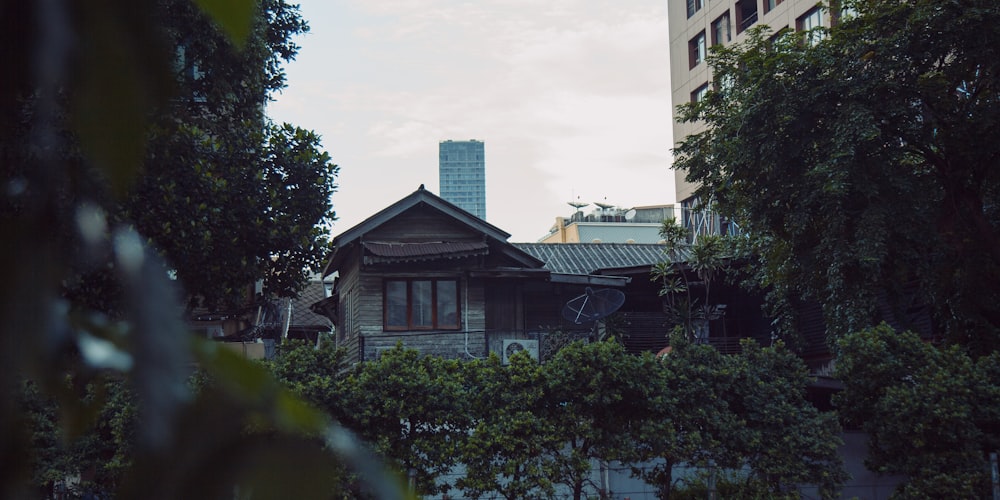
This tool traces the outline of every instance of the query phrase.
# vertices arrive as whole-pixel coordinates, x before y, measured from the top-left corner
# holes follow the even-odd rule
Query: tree
[[[691,343],[681,331],[671,337],[671,351],[652,363],[642,362],[641,380],[648,381],[649,395],[641,401],[647,413],[633,439],[634,461],[653,461],[654,466],[644,470],[633,466],[633,473],[658,488],[658,498],[671,498],[677,487],[672,468],[683,464],[695,466],[714,474],[740,481],[740,491],[764,498],[799,497],[798,488],[815,487],[822,498],[835,497],[846,476],[837,448],[841,443],[836,415],[819,412],[804,396],[809,379],[805,363],[781,345],[763,348],[751,340],[744,340],[740,354],[722,355],[711,346]]]
[[[722,437],[728,447],[750,470],[749,478],[758,482],[770,498],[785,496],[796,498],[800,496],[796,488],[814,486],[822,498],[835,498],[848,477],[837,449],[843,443],[839,437],[840,427],[836,413],[819,411],[805,396],[811,378],[804,362],[779,341],[774,346],[761,347],[754,340],[744,339],[741,343],[741,353],[725,358],[727,367],[723,372],[733,374],[732,386],[722,396],[740,422]]]
[[[279,1],[204,2],[211,19],[184,2],[108,0],[78,8],[64,3],[0,2],[0,14],[11,29],[0,32],[3,54],[10,65],[0,78],[0,269],[5,278],[0,288],[0,389],[0,463],[0,497],[33,497],[32,479],[51,486],[61,475],[82,472],[97,460],[109,460],[99,493],[125,498],[165,498],[232,495],[235,488],[275,497],[275,483],[292,497],[328,495],[337,483],[336,465],[346,463],[370,480],[369,486],[387,498],[402,496],[349,433],[278,385],[260,366],[191,337],[182,320],[176,281],[168,278],[168,268],[182,274],[183,267],[162,260],[182,260],[162,249],[150,250],[147,241],[163,242],[164,228],[204,222],[205,217],[162,220],[143,236],[126,216],[143,208],[152,212],[161,200],[132,198],[147,175],[170,179],[164,172],[156,172],[157,151],[170,153],[175,160],[189,152],[162,147],[162,142],[183,138],[200,147],[210,143],[231,156],[223,161],[211,155],[164,162],[167,167],[214,166],[201,170],[222,189],[229,181],[221,173],[238,172],[277,184],[279,178],[299,179],[291,193],[276,193],[278,220],[295,210],[288,197],[297,199],[324,174],[334,173],[325,155],[315,150],[315,137],[285,128],[270,130],[261,118],[264,93],[252,104],[240,89],[268,89],[281,82],[278,62],[292,47],[284,36],[299,32],[297,10]],[[199,57],[224,54],[243,59],[242,72],[225,73],[224,65],[214,66],[217,94],[168,93],[178,81],[170,69],[181,51],[169,29],[188,30],[193,40],[217,42]],[[179,111],[183,99],[205,97],[204,109],[203,124]],[[197,391],[186,385],[193,365],[203,367],[212,383]],[[206,297],[226,295],[223,290],[186,290]],[[121,381],[130,391],[102,390],[108,383]],[[244,142],[223,140],[226,132],[251,138]],[[234,125],[231,130],[211,127],[222,122]],[[266,138],[271,147],[249,147]],[[24,425],[32,416],[40,426]],[[265,255],[282,254],[280,246]],[[251,170],[270,161],[268,169]]]
[[[954,2],[877,0],[843,3],[858,14],[841,18],[822,38],[789,32],[771,40],[767,27],[757,27],[742,45],[715,48],[710,58],[716,85],[703,101],[680,106],[682,121],[705,123],[705,131],[687,137],[677,146],[675,167],[686,171],[688,181],[701,184],[698,193],[724,215],[738,220],[750,238],[759,283],[772,292],[772,301],[798,295],[821,302],[833,333],[838,335],[874,325],[878,297],[885,296],[902,312],[916,304],[930,304],[939,332],[981,354],[1000,348],[1000,231],[1000,211],[995,201],[1000,195],[1000,149],[991,132],[1000,124],[1000,98],[997,94],[1000,7],[988,0]]]
[[[395,470],[409,478],[417,493],[427,495],[446,492],[452,485],[440,479],[458,462],[460,442],[467,436],[472,425],[467,407],[463,383],[465,367],[460,361],[421,355],[418,351],[397,346],[393,349],[383,351],[378,360],[359,364],[343,381],[342,401],[328,410],[347,427],[369,442],[379,454],[392,462]]]
[[[122,214],[163,254],[191,296],[205,300],[208,306],[238,307],[247,286],[263,278],[267,295],[294,296],[305,283],[305,269],[317,269],[325,255],[333,213],[330,199],[338,169],[321,149],[318,135],[286,124],[274,125],[264,114],[264,106],[273,93],[284,87],[284,74],[280,62],[292,60],[298,50],[291,38],[309,30],[296,8],[281,0],[263,0],[243,46],[233,47],[205,14],[187,3],[157,2],[154,9],[167,46],[175,48],[176,93],[151,120],[143,175],[121,205]]]
[[[341,407],[344,388],[340,382],[342,375],[348,368],[345,360],[346,352],[329,341],[323,341],[318,346],[308,342],[288,339],[283,341],[274,360],[269,363],[269,367],[275,378],[291,390],[318,408]],[[343,413],[347,409],[338,409],[334,414]]]
[[[580,341],[573,342],[562,348],[543,366],[545,395],[544,418],[551,422],[555,431],[554,439],[546,441],[548,448],[544,451],[548,476],[553,483],[563,484],[569,488],[572,498],[579,500],[590,491],[603,496],[610,494],[592,481],[592,461],[604,462],[624,458],[632,445],[625,430],[633,418],[630,414],[631,405],[635,404],[642,393],[644,381],[634,376],[634,358],[626,352],[621,344],[612,339],[607,341],[588,343]]]
[[[544,412],[545,381],[543,367],[524,353],[518,353],[511,357],[509,366],[503,366],[495,354],[481,362],[474,362],[467,368],[472,388],[466,396],[470,401],[470,415],[474,422],[470,435],[461,445],[461,461],[465,468],[465,476],[457,481],[457,486],[466,495],[475,498],[494,492],[508,500],[551,497],[554,492],[553,484],[547,473],[544,451],[557,445],[555,424],[547,418]]]
[[[897,332],[885,324],[851,334],[841,339],[837,374],[844,380],[845,390],[835,397],[841,413],[851,425],[859,426],[870,435],[870,452],[865,464],[872,470],[884,473],[905,475],[906,479],[897,490],[896,497],[972,498],[989,496],[985,454],[1000,447],[1000,429],[997,424],[1000,413],[1000,357],[997,353],[974,360],[958,346],[941,347],[925,342],[912,332]]]
[[[651,280],[660,282],[660,295],[666,297],[665,310],[671,323],[680,327],[689,339],[706,340],[708,333],[708,321],[720,318],[720,310],[710,302],[711,286],[721,272],[729,266],[729,238],[717,235],[701,235],[692,245],[685,242],[690,232],[671,218],[663,221],[659,234],[666,242],[665,259],[655,265],[651,274]],[[695,291],[702,291],[698,296]]]
[[[637,359],[635,378],[642,381],[648,392],[634,402],[638,406],[629,413],[634,416],[629,428],[632,443],[630,463],[652,463],[648,469],[632,466],[632,474],[657,487],[657,498],[668,499],[674,494],[677,480],[672,473],[675,467],[684,464],[706,467],[710,464],[734,467],[738,464],[734,455],[724,453],[722,446],[725,435],[738,427],[738,419],[728,408],[724,394],[731,386],[731,376],[725,368],[723,356],[712,346],[692,344],[687,335],[677,332],[672,336],[670,353],[659,358],[647,356]],[[727,463],[727,457],[733,457],[732,461]]]

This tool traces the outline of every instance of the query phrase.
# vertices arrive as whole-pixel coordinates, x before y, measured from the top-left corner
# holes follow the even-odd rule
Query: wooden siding
[[[468,226],[447,217],[443,217],[441,213],[430,207],[424,205],[415,207],[376,228],[365,235],[363,239],[369,241],[417,242],[428,241],[482,241],[484,237],[482,233],[471,230]]]
[[[382,276],[365,273],[359,278],[358,294],[359,298],[357,308],[358,312],[357,321],[357,330],[359,334],[366,337],[381,334],[383,329],[382,295],[383,291]]]
[[[341,296],[340,303],[340,325],[336,325],[344,330],[342,340],[356,338],[359,334],[359,316],[360,292],[359,281],[360,271],[357,260],[352,260],[349,266],[340,270],[338,281],[338,290]]]
[[[431,355],[449,359],[466,359],[481,358],[487,355],[486,344],[486,333],[481,331],[459,332],[446,331],[426,332],[393,332],[389,334],[373,336],[366,336],[364,340],[364,360],[376,360],[382,351],[395,348],[398,342],[405,348],[418,350],[422,355]]]
[[[508,331],[514,333],[524,332],[524,309],[522,288],[518,282],[510,280],[485,280],[485,322],[487,330],[498,331]]]

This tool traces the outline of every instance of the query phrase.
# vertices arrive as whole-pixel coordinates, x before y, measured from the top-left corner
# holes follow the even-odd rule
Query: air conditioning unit
[[[539,361],[539,346],[537,340],[517,339],[504,339],[502,345],[502,356],[503,364],[509,364],[510,357],[515,353],[521,351],[526,351],[535,361]]]

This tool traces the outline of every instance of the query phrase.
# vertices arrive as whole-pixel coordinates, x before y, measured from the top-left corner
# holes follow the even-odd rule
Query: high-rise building
[[[726,45],[743,41],[749,28],[762,24],[769,26],[774,33],[785,30],[803,31],[818,26],[830,26],[834,20],[827,9],[813,0],[668,0],[668,12],[670,39],[671,83],[673,106],[700,100],[713,85],[712,76],[705,59],[710,47],[721,44]],[[685,181],[686,172],[678,170],[675,174],[676,199],[680,205],[682,224],[693,229],[696,234],[733,232],[735,226],[707,211],[693,195],[697,186]],[[674,140],[678,143],[689,135],[703,130],[704,125],[697,123],[678,123],[675,110],[673,125]]]
[[[462,141],[447,140],[439,142],[439,187],[440,197],[449,202],[484,220],[486,219],[485,164],[484,153],[484,143],[476,140]]]

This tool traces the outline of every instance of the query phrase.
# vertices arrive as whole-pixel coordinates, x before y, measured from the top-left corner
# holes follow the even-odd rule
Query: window
[[[689,18],[691,17],[704,6],[704,0],[687,0],[687,17]]]
[[[823,11],[821,7],[817,6],[809,10],[802,16],[797,19],[796,24],[797,31],[804,31],[808,32],[805,38],[806,42],[810,44],[814,44],[820,41],[826,35],[821,30],[817,31],[809,32],[811,30],[823,27]]]
[[[711,27],[712,33],[711,42],[713,46],[731,42],[731,26],[729,13],[728,11],[711,23]]]
[[[693,68],[705,60],[706,52],[706,47],[705,32],[703,31],[689,41],[689,68]]]
[[[694,90],[691,94],[691,102],[695,103],[699,102],[703,100],[707,94],[708,90],[708,84],[706,83],[700,86]]]
[[[768,38],[769,45],[772,49],[779,40],[784,36],[792,32],[786,25],[780,29]]]
[[[460,329],[458,305],[458,281],[451,279],[389,279],[384,282],[384,330],[453,329]]]
[[[846,3],[842,0],[833,4],[834,10],[833,8],[832,20],[834,24],[849,20],[858,16],[858,10],[851,4],[844,5]]]
[[[758,21],[758,17],[757,4],[757,0],[739,0],[735,6],[737,33],[737,35]]]
[[[764,0],[764,12],[765,14],[769,12],[781,4],[783,0]]]

